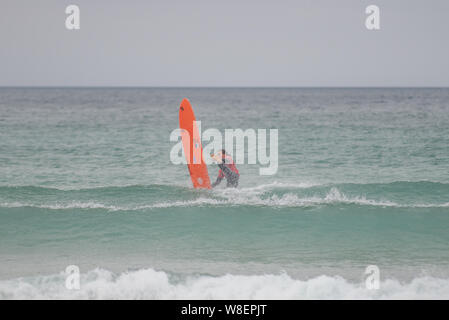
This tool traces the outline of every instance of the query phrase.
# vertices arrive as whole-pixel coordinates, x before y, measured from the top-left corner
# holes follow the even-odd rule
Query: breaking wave
[[[448,196],[449,192],[449,185],[445,184],[429,182],[398,182],[387,184],[350,184],[328,185],[309,183],[300,183],[292,184],[275,182],[248,188],[205,190],[196,190],[185,187],[165,185],[110,187],[76,190],[71,191],[38,187],[0,187],[0,208],[16,208],[27,207],[54,210],[77,209],[101,209],[111,211],[131,211],[148,210],[162,208],[185,207],[250,206],[280,208],[311,207],[324,206],[349,205],[406,208],[449,208]],[[427,190],[432,189],[428,195],[422,195],[423,187]]]
[[[379,289],[370,290],[365,287],[364,283],[353,283],[339,276],[329,276],[323,275],[306,280],[294,279],[287,274],[241,275],[206,276],[201,275],[182,277],[171,275],[163,271],[158,271],[150,268],[116,274],[104,269],[96,269],[80,275],[80,290],[70,290],[66,288],[67,276],[63,273],[53,275],[0,281],[0,299],[449,299],[449,280],[430,277],[420,277],[404,284],[391,278],[381,282]]]

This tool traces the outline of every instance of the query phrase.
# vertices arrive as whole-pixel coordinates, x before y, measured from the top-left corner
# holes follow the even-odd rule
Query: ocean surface
[[[344,299],[449,298],[449,89],[397,89],[211,88],[0,88],[0,299],[34,299],[38,298],[77,299],[196,299]],[[170,151],[175,144],[169,140],[170,133],[178,127],[178,107],[184,97],[188,97],[203,128],[279,129],[279,168],[275,175],[259,176],[259,164],[238,164],[241,175],[239,189],[224,189],[225,183],[213,190],[193,190],[186,165],[171,164]],[[81,273],[79,290],[67,290],[65,269],[70,265],[78,266]],[[367,289],[365,269],[376,264],[380,272],[380,289]],[[219,169],[210,164],[209,175],[214,181]]]

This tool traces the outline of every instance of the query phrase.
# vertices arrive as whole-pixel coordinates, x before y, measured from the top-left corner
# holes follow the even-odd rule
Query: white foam
[[[106,205],[101,203],[91,202],[87,202],[73,201],[65,204],[56,203],[52,204],[39,204],[16,202],[5,202],[0,204],[0,207],[13,208],[30,207],[44,209],[60,210],[69,209],[104,209],[113,211],[122,210],[127,210],[121,207],[110,205]]]
[[[268,206],[269,207],[307,207],[334,204],[349,204],[373,206],[407,208],[416,208],[449,207],[449,203],[437,204],[412,204],[408,205],[395,203],[387,200],[381,201],[369,199],[361,196],[349,197],[341,193],[335,186],[324,196],[301,197],[292,193],[287,193],[281,196],[275,195],[263,198],[263,191],[252,189],[247,190],[243,189],[226,189],[219,193],[224,199],[222,200],[201,197],[196,200],[168,202],[163,202],[152,205],[139,207],[140,209],[151,208],[183,207],[209,205],[219,206],[228,205]]]
[[[273,184],[253,188],[235,189],[232,188],[220,190],[216,193],[207,194],[193,200],[157,202],[146,205],[128,206],[119,206],[93,202],[86,202],[74,201],[69,203],[39,204],[14,202],[12,203],[1,203],[0,207],[16,208],[19,207],[33,207],[45,209],[59,210],[68,209],[103,209],[111,211],[130,211],[150,209],[180,207],[222,206],[257,206],[276,207],[280,208],[287,207],[310,207],[324,205],[349,204],[369,206],[391,207],[404,208],[444,208],[449,207],[449,202],[440,204],[401,204],[386,200],[381,201],[379,200],[368,199],[364,196],[356,196],[350,197],[342,193],[335,187],[331,188],[329,192],[324,196],[319,196],[301,197],[293,193],[286,193],[281,196],[275,195],[264,197],[266,190],[274,188],[285,188],[286,184]],[[218,199],[211,196],[218,196]]]
[[[241,192],[262,191],[281,189],[304,189],[318,186],[322,186],[323,184],[314,183],[312,182],[290,183],[283,183],[275,181],[274,182],[267,184],[263,184],[258,186],[234,189],[233,188],[223,189],[224,192],[228,191],[232,192],[233,190],[237,190]]]
[[[361,283],[350,282],[339,276],[329,276],[323,275],[307,280],[295,279],[286,274],[248,275],[199,276],[190,276],[180,281],[176,281],[165,272],[152,269],[143,269],[116,275],[109,271],[102,269],[96,269],[81,275],[80,290],[68,290],[65,286],[66,277],[64,273],[56,275],[0,281],[0,299],[449,299],[449,279],[441,279],[429,277],[416,278],[406,284],[393,279],[382,281],[378,290],[369,290]]]

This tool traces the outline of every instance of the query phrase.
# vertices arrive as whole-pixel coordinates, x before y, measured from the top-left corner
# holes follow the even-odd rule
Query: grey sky
[[[297,1],[231,0],[223,1],[205,0],[173,1],[39,0],[0,0],[0,86],[251,86],[449,86],[449,0],[420,1],[404,0],[323,0]],[[81,9],[81,31],[70,31],[65,28],[65,6],[76,3]],[[368,31],[365,27],[365,7],[371,4],[380,6],[381,31]]]

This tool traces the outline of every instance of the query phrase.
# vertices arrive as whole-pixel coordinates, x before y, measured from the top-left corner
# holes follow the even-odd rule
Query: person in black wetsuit
[[[237,187],[239,180],[239,172],[236,167],[230,155],[229,156],[223,148],[222,150],[215,155],[210,156],[217,162],[220,169],[216,181],[210,186],[214,187],[221,183],[222,179],[226,177],[227,183],[227,187]]]

